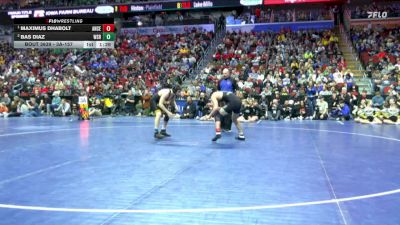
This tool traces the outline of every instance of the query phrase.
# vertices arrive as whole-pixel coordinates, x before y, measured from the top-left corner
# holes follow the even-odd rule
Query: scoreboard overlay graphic
[[[89,49],[114,48],[115,34],[114,18],[32,18],[28,19],[14,19],[14,48],[84,48]]]

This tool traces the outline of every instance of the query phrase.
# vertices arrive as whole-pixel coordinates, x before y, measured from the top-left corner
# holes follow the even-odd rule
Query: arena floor
[[[123,118],[103,118],[81,122],[67,118],[16,118],[0,119],[0,225],[7,225],[173,225],[240,225],[326,225],[330,224],[391,225],[400,225],[400,136],[399,127],[336,122],[300,121],[263,122],[245,125],[247,140],[242,143],[234,139],[235,133],[224,133],[219,143],[212,143],[211,139],[214,135],[213,123],[183,120],[172,120],[169,132],[174,136],[158,141],[153,139],[153,118]]]

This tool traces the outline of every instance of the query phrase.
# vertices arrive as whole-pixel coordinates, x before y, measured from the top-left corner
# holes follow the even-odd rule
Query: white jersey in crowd
[[[399,112],[400,112],[399,108],[395,107],[388,107],[390,108],[386,108],[381,111],[389,117],[394,116],[397,116],[395,117],[399,116]]]
[[[369,116],[374,116],[376,112],[379,112],[380,110],[376,108],[371,107],[367,107],[361,110],[362,111],[361,113],[368,117]]]

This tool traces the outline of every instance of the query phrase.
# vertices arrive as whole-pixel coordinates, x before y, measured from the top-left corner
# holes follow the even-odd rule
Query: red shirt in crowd
[[[258,19],[261,15],[261,11],[260,8],[256,8],[255,13],[255,14]]]
[[[377,54],[378,58],[380,58],[381,59],[386,57],[387,53],[385,52],[381,52]]]
[[[34,86],[32,90],[32,93],[35,93],[37,90],[40,94],[41,92],[41,87],[39,86]]]

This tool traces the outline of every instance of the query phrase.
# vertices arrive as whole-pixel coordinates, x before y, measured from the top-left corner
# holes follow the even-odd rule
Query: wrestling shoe
[[[239,135],[235,138],[238,140],[244,141],[245,140],[245,136],[242,134],[243,135]]]
[[[156,132],[158,133],[154,133],[154,138],[159,139],[161,139],[165,137],[160,133]]]
[[[222,137],[221,134],[216,134],[216,135],[212,140],[214,143],[216,141]]]
[[[171,135],[166,132],[166,130],[161,130],[160,134],[166,137],[170,137]]]

